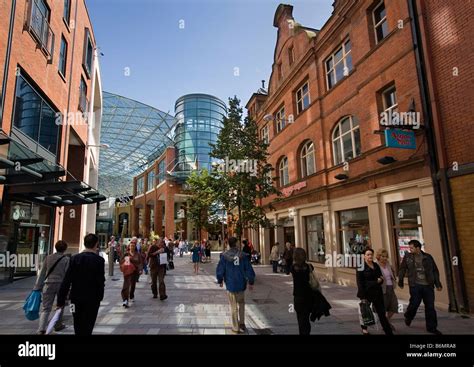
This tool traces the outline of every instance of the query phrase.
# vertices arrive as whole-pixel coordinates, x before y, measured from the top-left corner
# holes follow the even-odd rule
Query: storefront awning
[[[66,171],[61,165],[53,163],[40,156],[24,146],[12,140],[5,133],[0,132],[0,184],[5,185],[6,192],[11,200],[24,200],[54,207],[97,203],[106,199],[105,195],[100,195],[98,191],[94,189],[86,183],[78,181],[57,181],[57,179],[66,175]]]

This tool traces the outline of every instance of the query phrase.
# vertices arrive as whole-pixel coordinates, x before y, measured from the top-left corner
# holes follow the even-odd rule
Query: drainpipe
[[[8,73],[10,61],[11,49],[13,34],[15,15],[16,4],[16,0],[13,0],[11,9],[10,20],[8,39],[6,54],[4,68],[4,73],[2,85],[2,93],[0,101],[0,130],[3,125],[3,119],[5,100],[6,90],[8,78]]]
[[[466,289],[463,280],[461,263],[459,262],[457,266],[452,266],[452,259],[460,254],[455,226],[453,205],[450,195],[449,185],[445,169],[440,169],[438,161],[439,148],[436,144],[433,127],[433,112],[429,98],[429,90],[426,70],[426,66],[423,54],[423,47],[416,0],[407,0],[411,22],[411,27],[416,64],[422,102],[423,115],[425,126],[430,167],[431,171],[440,233],[442,244],[442,251],[447,280],[447,287],[449,299],[449,310],[453,312],[464,312],[468,310]]]

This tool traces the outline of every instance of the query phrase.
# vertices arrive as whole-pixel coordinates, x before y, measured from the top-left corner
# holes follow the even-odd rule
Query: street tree
[[[218,202],[224,206],[235,224],[237,237],[241,241],[242,233],[245,228],[269,227],[270,223],[266,217],[265,210],[261,204],[263,199],[272,195],[281,195],[273,184],[272,174],[273,168],[267,161],[269,155],[267,151],[268,145],[259,138],[257,123],[248,116],[243,119],[243,110],[240,105],[240,100],[235,97],[229,99],[229,105],[228,116],[223,119],[223,127],[220,132],[216,143],[211,145],[213,149],[210,156],[216,160],[212,172],[214,193]]]

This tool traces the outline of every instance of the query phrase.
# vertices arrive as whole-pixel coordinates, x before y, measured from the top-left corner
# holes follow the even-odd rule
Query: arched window
[[[349,116],[344,118],[338,123],[334,129],[333,136],[334,164],[337,165],[357,157],[361,152],[360,134],[359,123],[351,116]]]
[[[301,150],[300,156],[301,172],[301,176],[304,177],[314,174],[316,172],[315,163],[315,158],[314,145],[312,141],[307,141],[303,146]]]
[[[288,162],[288,158],[287,157],[283,157],[280,162],[279,167],[279,179],[280,187],[282,187],[288,184],[289,182]]]

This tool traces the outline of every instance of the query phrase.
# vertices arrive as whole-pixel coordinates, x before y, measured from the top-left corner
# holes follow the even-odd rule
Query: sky
[[[180,96],[191,93],[204,93],[214,95],[227,103],[229,97],[238,96],[244,107],[250,97],[261,85],[261,80],[266,80],[266,87],[270,76],[277,31],[273,24],[274,13],[281,1],[275,0],[86,0],[94,31],[97,45],[103,55],[100,60],[103,89],[144,103],[174,115],[174,103]],[[331,15],[333,0],[294,0],[289,3],[294,6],[293,13],[295,20],[305,26],[320,29]]]

